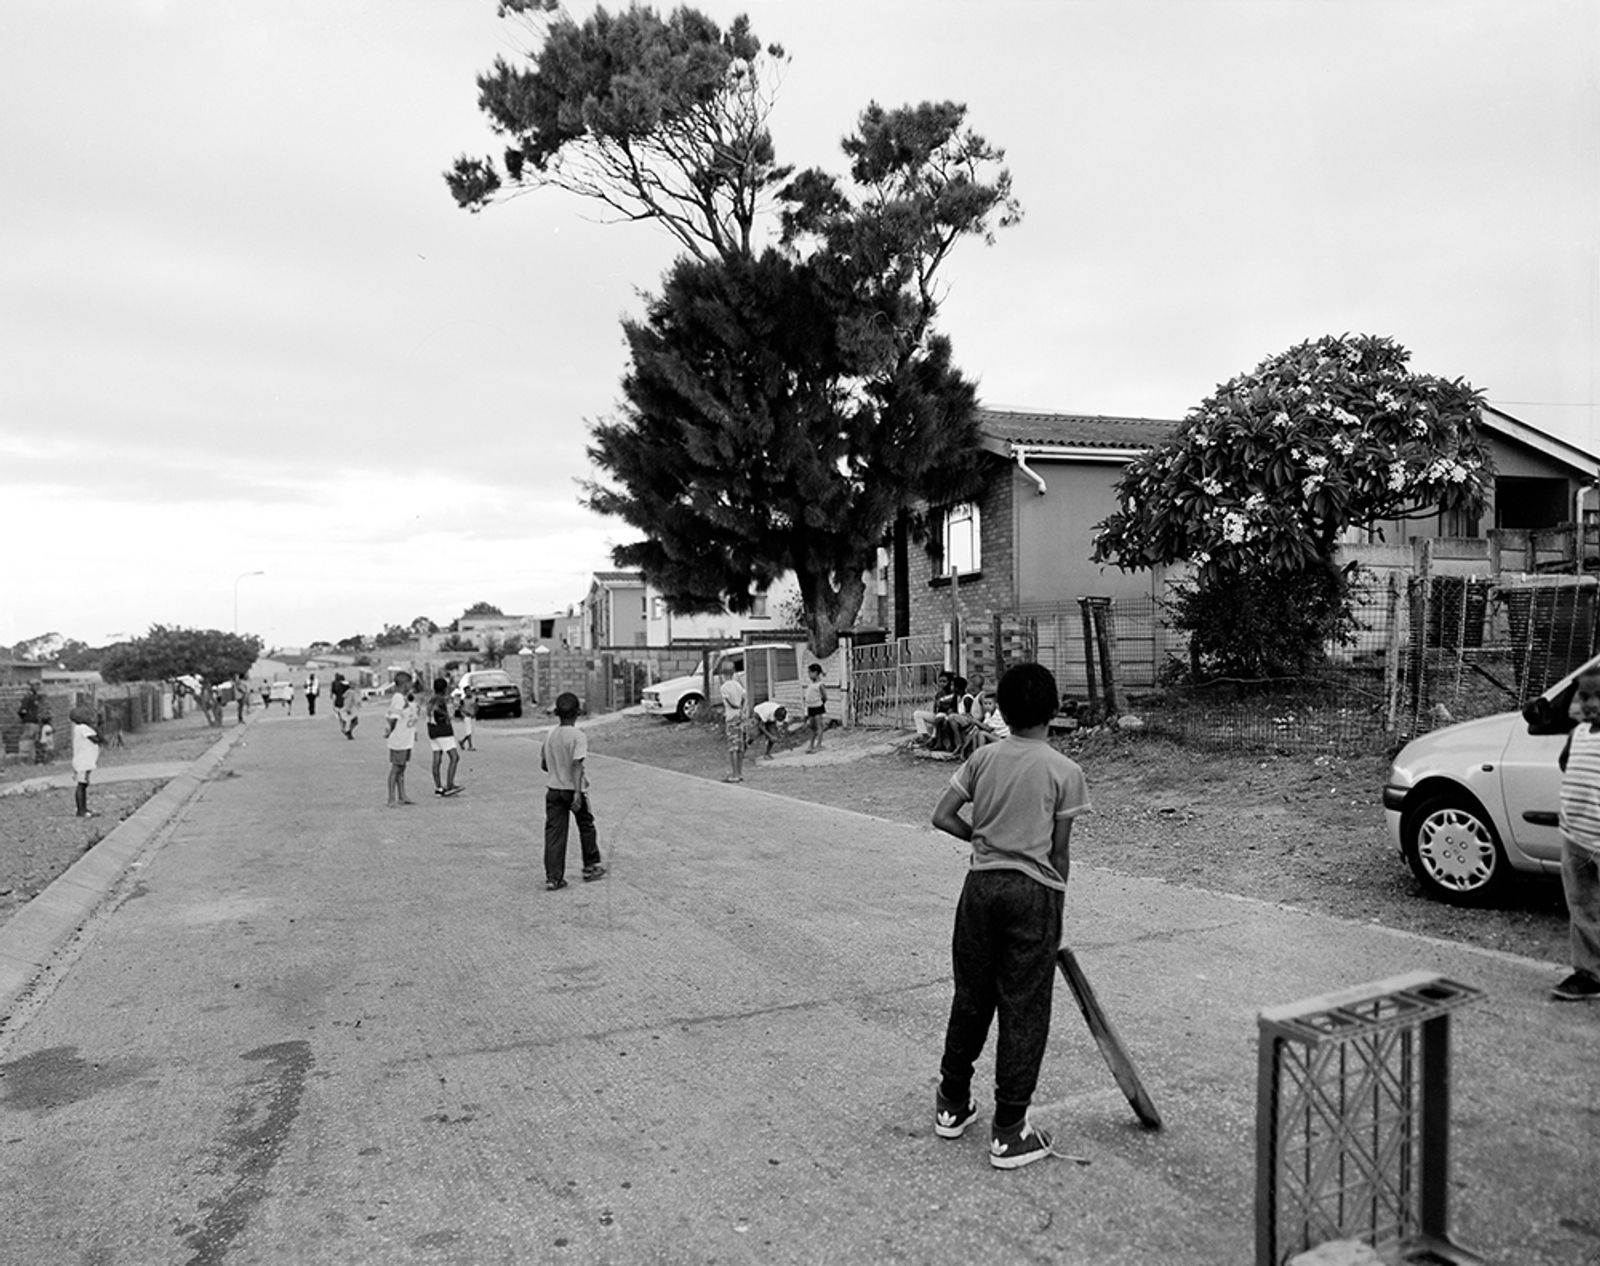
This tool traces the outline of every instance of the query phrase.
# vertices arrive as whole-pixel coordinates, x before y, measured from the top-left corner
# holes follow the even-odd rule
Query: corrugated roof
[[[976,411],[980,430],[989,438],[1012,444],[1070,447],[1101,447],[1114,449],[1149,448],[1161,442],[1177,431],[1180,422],[1173,420],[1059,413],[1025,412],[981,408]]]
[[[601,571],[593,573],[594,580],[601,584],[628,583],[640,583],[642,579],[642,573],[635,571]]]

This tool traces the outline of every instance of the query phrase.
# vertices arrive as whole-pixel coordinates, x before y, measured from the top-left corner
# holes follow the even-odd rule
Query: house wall
[[[1494,464],[1496,481],[1502,478],[1560,479],[1563,483],[1561,503],[1550,516],[1555,523],[1574,520],[1577,490],[1584,485],[1584,477],[1570,466],[1517,441],[1483,432]],[[1374,531],[1367,533],[1368,539],[1402,546],[1413,538],[1437,538],[1468,534],[1482,536],[1492,527],[1501,526],[1495,490],[1491,488],[1475,531],[1470,531],[1471,525],[1453,523],[1436,514],[1422,518],[1405,520],[1385,520],[1380,523],[1381,537]]]
[[[1096,565],[1091,559],[1096,526],[1119,508],[1114,488],[1125,469],[1125,462],[1046,462],[1035,460],[1030,463],[1046,482],[1047,492],[1040,496],[1036,485],[1013,467],[1016,592],[1020,604],[1074,602],[1079,596],[1146,597],[1159,591],[1160,574],[1153,571],[1125,572],[1112,565]]]

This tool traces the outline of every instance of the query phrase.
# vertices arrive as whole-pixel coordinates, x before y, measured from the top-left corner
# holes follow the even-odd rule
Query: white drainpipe
[[[1017,445],[1012,445],[1012,455],[1019,470],[1036,483],[1038,495],[1045,495],[1047,491],[1045,480],[1033,469],[1027,463],[1028,450],[1025,446]]]

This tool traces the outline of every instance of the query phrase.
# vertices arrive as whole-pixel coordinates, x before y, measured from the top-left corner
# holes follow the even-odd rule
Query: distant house
[[[584,606],[583,629],[587,647],[641,645],[664,647],[683,642],[737,640],[762,630],[786,628],[785,613],[798,597],[798,586],[791,576],[782,578],[766,592],[753,594],[753,607],[749,613],[717,612],[683,615],[670,612],[663,594],[645,581],[639,571],[595,572]]]
[[[1129,460],[1175,434],[1181,424],[1175,420],[979,409],[981,441],[973,460],[988,463],[994,476],[980,500],[945,514],[929,542],[898,542],[889,566],[895,636],[939,632],[949,619],[954,598],[965,621],[987,613],[1071,603],[1081,596],[1144,597],[1161,594],[1169,574],[1162,569],[1129,572],[1091,562],[1095,526],[1118,508],[1115,488]],[[1600,458],[1543,432],[1495,408],[1485,408],[1481,427],[1496,464],[1495,484],[1481,520],[1470,523],[1453,514],[1381,524],[1361,536],[1401,543],[1415,536],[1482,536],[1490,528],[1527,529],[1580,521],[1600,522],[1600,497],[1589,491],[1600,477]]]

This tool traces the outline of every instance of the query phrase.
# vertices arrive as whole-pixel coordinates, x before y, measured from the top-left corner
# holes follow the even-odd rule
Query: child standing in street
[[[563,691],[554,702],[558,725],[546,735],[541,754],[541,767],[547,775],[544,857],[547,891],[556,891],[567,887],[565,876],[570,814],[577,821],[583,865],[582,878],[586,883],[602,878],[606,872],[598,846],[595,825],[588,801],[586,769],[587,737],[576,725],[581,703],[575,694]]]
[[[807,723],[812,734],[807,752],[816,752],[821,750],[823,743],[823,734],[826,724],[826,711],[827,693],[822,679],[823,671],[821,664],[813,663],[808,667],[808,679],[804,687],[804,704],[806,709]]]
[[[1600,997],[1600,669],[1587,669],[1577,679],[1576,699],[1580,718],[1558,760],[1563,773],[1558,820],[1563,838],[1561,871],[1569,918],[1573,972],[1553,987],[1552,998],[1562,1001],[1589,1001]]]
[[[72,735],[72,754],[75,784],[76,817],[98,816],[88,809],[87,795],[91,774],[97,765],[101,739],[94,724],[95,716],[89,709],[78,707],[68,714],[73,724]]]
[[[475,696],[467,695],[458,708],[457,715],[461,720],[459,743],[461,750],[475,750],[474,733],[478,704]]]
[[[934,826],[972,844],[970,863],[956,911],[952,942],[954,989],[935,1105],[935,1132],[942,1138],[959,1138],[979,1112],[970,1090],[974,1067],[998,1011],[995,1065],[995,1105],[990,1144],[990,1165],[1000,1169],[1019,1168],[1054,1154],[1050,1134],[1033,1126],[1028,1114],[1048,1037],[1073,821],[1091,807],[1081,767],[1048,744],[1048,725],[1059,699],[1053,674],[1038,663],[1023,663],[1006,670],[995,692],[1011,736],[979,749],[957,770],[932,816]],[[970,823],[959,811],[971,803]]]
[[[450,716],[450,704],[448,696],[448,681],[442,677],[433,680],[433,692],[428,701],[426,725],[432,753],[432,775],[435,786],[435,794],[442,797],[452,797],[462,790],[455,780],[460,755]],[[441,764],[448,759],[446,776],[441,781]]]
[[[393,689],[386,718],[386,743],[389,759],[387,786],[389,806],[414,804],[406,795],[405,773],[415,743],[418,714],[411,674],[402,670],[394,675]]]
[[[732,660],[723,662],[722,669],[723,681],[720,687],[720,695],[724,710],[724,723],[730,772],[722,781],[730,783],[742,783],[742,764],[746,742],[745,687],[738,679]]]

